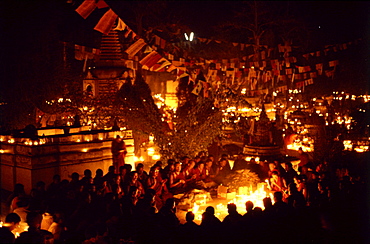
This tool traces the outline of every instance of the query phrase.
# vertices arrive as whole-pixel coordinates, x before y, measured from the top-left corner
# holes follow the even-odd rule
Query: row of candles
[[[192,207],[187,210],[193,212],[195,216],[195,221],[200,222],[202,219],[202,214],[207,206],[213,206],[215,209],[215,216],[222,221],[228,214],[227,204],[232,203],[236,205],[237,209],[240,214],[244,214],[246,212],[245,205],[246,202],[249,201],[253,202],[254,207],[259,207],[263,210],[264,208],[263,199],[267,197],[271,198],[273,203],[273,196],[269,189],[268,181],[266,182],[258,183],[254,191],[252,186],[242,186],[238,188],[238,192],[226,193],[220,197],[228,201],[225,203],[219,203],[215,201],[207,201],[207,195],[205,194],[197,198],[200,200],[194,201]]]

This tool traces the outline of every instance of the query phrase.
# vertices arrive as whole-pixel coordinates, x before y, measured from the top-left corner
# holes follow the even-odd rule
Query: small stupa
[[[264,104],[262,104],[262,110],[259,117],[258,121],[256,121],[254,126],[250,129],[250,142],[245,146],[243,151],[247,156],[258,157],[262,157],[279,156],[281,155],[280,148],[274,141],[272,133],[272,124],[269,119],[266,113]]]

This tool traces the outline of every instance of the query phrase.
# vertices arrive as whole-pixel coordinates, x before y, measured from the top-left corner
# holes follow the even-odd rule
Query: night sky
[[[354,40],[354,39],[368,37],[370,31],[369,24],[370,3],[366,1],[269,1],[257,2],[262,6],[262,10],[276,14],[288,10],[291,16],[304,22],[308,26],[314,37],[320,40],[325,45]],[[93,27],[98,19],[106,10],[96,11],[85,21],[73,10],[78,7],[82,0],[78,0],[73,4],[67,4],[62,1],[56,1],[52,4],[48,4],[44,1],[2,1],[0,13],[0,30],[3,34],[2,43],[27,42],[28,38],[21,38],[28,35],[32,38],[32,33],[49,24],[51,17],[59,17],[58,29],[62,30],[61,38],[72,38],[62,35],[77,29],[74,39],[79,39],[87,31],[94,32]],[[166,1],[166,9],[158,14],[157,18],[168,22],[172,21],[186,25],[195,32],[198,37],[209,38],[217,35],[216,26],[227,21],[232,21],[236,11],[246,4],[238,1]],[[121,1],[105,0],[126,23],[135,23],[135,14],[131,7],[135,5],[135,1]],[[92,29],[81,31],[81,28],[91,28]],[[146,21],[150,24],[151,20]]]
[[[84,20],[74,11],[83,0],[78,0],[73,4],[67,4],[63,1],[1,1],[0,6],[0,30],[2,34],[0,45],[2,49],[0,59],[0,78],[3,86],[5,81],[15,80],[11,73],[19,73],[23,70],[19,62],[30,63],[24,59],[31,56],[40,51],[44,51],[56,40],[68,41],[87,46],[98,47],[95,38],[102,34],[92,29],[106,9],[96,10],[88,19]],[[365,1],[351,1],[346,2],[338,1],[300,1],[282,2],[276,1],[274,2],[262,2],[266,8],[262,10],[273,12],[282,11],[288,8],[291,15],[305,23],[319,47],[329,44],[334,44],[352,41],[359,38],[364,38],[368,39],[370,30],[369,25],[370,3]],[[156,16],[168,22],[172,21],[188,26],[190,30],[194,31],[197,37],[210,38],[217,36],[216,26],[226,21],[233,20],[235,11],[240,9],[243,3],[235,1],[167,1],[167,8]],[[131,6],[136,3],[132,1],[121,1],[105,0],[113,8],[126,23],[135,23],[134,14]],[[130,27],[135,30],[135,26]],[[151,23],[150,19],[146,22]]]

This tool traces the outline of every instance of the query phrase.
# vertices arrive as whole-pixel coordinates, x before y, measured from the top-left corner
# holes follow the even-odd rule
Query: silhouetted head
[[[283,198],[283,196],[282,192],[278,191],[277,191],[273,193],[274,197],[274,201],[277,202],[281,202]]]
[[[85,169],[84,172],[84,176],[87,177],[91,177],[92,175],[92,173],[90,169]]]
[[[229,214],[236,213],[237,212],[237,208],[235,204],[234,203],[230,203],[227,205],[228,211]]]
[[[194,220],[195,216],[193,212],[189,211],[188,213],[187,211],[186,218],[187,223],[188,222],[192,222]]]
[[[272,202],[271,198],[267,197],[263,199],[263,203],[265,208],[266,209],[270,208],[272,206]]]
[[[205,211],[206,212],[209,214],[214,215],[215,214],[215,210],[214,207],[210,206],[208,206]]]
[[[252,211],[254,206],[253,202],[252,201],[248,201],[245,203],[247,212]]]

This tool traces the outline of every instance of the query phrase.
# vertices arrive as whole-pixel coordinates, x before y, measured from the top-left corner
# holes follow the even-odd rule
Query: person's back
[[[186,217],[186,223],[180,225],[178,229],[178,233],[177,238],[179,241],[179,243],[199,243],[199,236],[200,226],[195,223],[194,222],[194,214],[191,212],[187,212]]]
[[[16,243],[32,244],[34,243],[36,244],[53,243],[53,234],[52,234],[48,231],[44,230],[40,230],[40,229],[42,218],[41,214],[40,214],[36,212],[30,212],[27,216],[27,223],[29,226],[28,231],[22,232],[15,242]]]
[[[212,206],[208,206],[205,211],[202,215],[202,221],[200,225],[201,229],[201,235],[200,233],[202,243],[217,243],[219,240],[222,228],[222,224],[220,220],[214,215],[214,209]]]
[[[232,204],[228,204],[228,213],[229,213],[225,218],[222,223],[226,226],[226,225],[230,225],[235,226],[239,225],[242,220],[243,219],[241,214],[238,213],[236,209],[236,205],[231,203]]]

